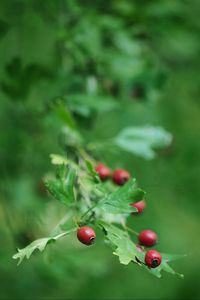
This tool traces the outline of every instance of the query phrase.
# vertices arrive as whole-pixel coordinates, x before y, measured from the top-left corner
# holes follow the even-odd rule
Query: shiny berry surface
[[[134,213],[139,214],[141,214],[145,208],[146,206],[146,204],[144,200],[140,200],[142,201],[139,201],[135,203],[134,203],[130,205],[136,208],[137,208],[138,211]]]
[[[92,228],[87,226],[84,226],[80,228],[77,231],[77,237],[80,242],[86,245],[90,245],[94,243],[96,237],[96,233],[95,232]]]
[[[118,185],[122,185],[126,183],[129,179],[130,178],[130,174],[125,170],[121,169],[118,169],[114,171],[112,177],[113,181]]]
[[[147,266],[151,268],[155,268],[159,266],[160,265],[162,261],[162,257],[160,253],[158,251],[154,250],[150,250],[146,252],[145,258],[145,262]]]
[[[150,230],[144,230],[139,233],[138,239],[140,244],[144,246],[150,247],[156,244],[157,242],[157,234],[154,232]]]
[[[103,164],[101,163],[97,165],[95,169],[97,173],[98,173],[101,180],[104,181],[108,179],[111,175],[111,173],[110,169],[106,166]]]

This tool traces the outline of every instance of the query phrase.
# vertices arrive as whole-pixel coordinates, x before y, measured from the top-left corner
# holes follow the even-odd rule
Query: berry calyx
[[[157,234],[154,232],[150,230],[144,230],[139,233],[138,239],[141,245],[145,246],[150,247],[156,244],[157,242]]]
[[[130,174],[125,170],[121,169],[118,169],[114,171],[112,177],[113,181],[118,185],[122,185],[126,183],[129,179],[130,178]]]
[[[141,214],[145,208],[146,206],[146,204],[144,200],[142,200],[135,203],[131,204],[130,205],[132,206],[136,208],[137,208],[138,211],[135,213],[140,214]]]
[[[97,165],[95,169],[97,173],[98,173],[101,180],[104,181],[108,179],[111,175],[111,173],[110,169],[106,166],[103,164],[101,163]]]
[[[158,251],[154,250],[150,250],[146,252],[145,258],[145,262],[147,266],[151,268],[155,268],[159,266],[160,265],[162,261],[162,257],[160,253]]]
[[[96,236],[96,235],[95,231],[91,228],[87,226],[84,226],[80,228],[77,231],[77,237],[80,242],[86,245],[90,245],[94,243]]]

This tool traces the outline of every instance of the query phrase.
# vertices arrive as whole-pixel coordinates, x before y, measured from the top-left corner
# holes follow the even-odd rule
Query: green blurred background
[[[178,0],[136,1],[114,0],[106,1],[50,0],[46,1],[32,0],[16,0],[0,2],[0,179],[0,299],[189,299],[200,299],[199,279],[200,275],[199,251],[200,247],[199,230],[200,191],[199,187],[200,171],[200,88],[199,61],[200,45],[199,41],[200,25],[199,19],[200,7],[198,0]],[[44,254],[35,254],[31,259],[18,267],[11,258],[17,247],[22,248],[34,239],[45,235],[53,228],[63,214],[63,206],[47,197],[41,181],[44,175],[52,170],[49,157],[50,153],[62,153],[63,144],[61,130],[63,122],[55,108],[57,99],[62,98],[70,109],[86,142],[97,142],[102,145],[96,156],[112,167],[122,167],[127,168],[147,192],[148,209],[141,217],[130,220],[130,226],[139,230],[149,227],[158,232],[160,239],[158,247],[161,251],[171,253],[187,253],[189,257],[175,263],[176,269],[185,275],[184,281],[165,273],[162,279],[155,278],[135,265],[124,266],[119,264],[117,259],[106,246],[98,239],[96,247],[88,248],[81,247],[73,236],[69,240],[65,239],[49,247]],[[115,136],[123,127],[147,124],[161,126],[173,134],[173,144],[160,152],[155,159],[149,160],[120,151],[114,151],[104,144],[105,139]]]

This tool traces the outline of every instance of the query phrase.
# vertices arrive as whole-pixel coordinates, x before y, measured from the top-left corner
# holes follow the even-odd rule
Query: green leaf
[[[13,254],[13,259],[19,259],[18,264],[19,265],[23,260],[25,258],[29,259],[32,253],[37,249],[42,252],[45,248],[47,244],[55,240],[53,239],[55,238],[42,238],[37,240],[36,240],[26,247],[22,249],[18,249],[18,251],[14,256]]]
[[[19,259],[18,264],[19,265],[24,259],[25,258],[29,259],[33,252],[37,249],[41,252],[46,248],[47,244],[48,244],[57,240],[61,237],[75,230],[73,228],[72,230],[64,232],[53,237],[49,237],[38,239],[33,242],[24,248],[22,249],[18,249],[18,252],[11,257],[14,259]]]
[[[95,169],[93,165],[89,160],[85,160],[86,165],[88,170],[90,174],[95,180],[98,184],[100,181],[99,175],[98,174]]]
[[[70,168],[68,173],[66,177],[63,181],[64,189],[66,189],[67,198],[69,202],[74,202],[75,200],[74,186],[76,177],[76,173],[74,169]]]
[[[158,268],[152,269],[150,269],[146,267],[150,273],[151,273],[155,276],[159,278],[162,276],[161,271],[164,271],[173,275],[175,275],[181,278],[184,278],[184,275],[176,272],[163,258],[163,260],[161,264]]]
[[[145,252],[138,251],[136,246],[134,242],[132,242],[130,238],[128,233],[124,230],[123,230],[112,224],[108,224],[102,221],[97,222],[104,230],[106,235],[106,239],[111,243],[115,250],[114,250],[113,254],[118,256],[121,263],[126,265],[130,263],[130,262],[134,262],[151,274],[159,278],[162,276],[161,272],[164,271],[183,278],[183,275],[178,273],[172,269],[168,262],[179,259],[185,257],[185,255],[180,255],[162,254],[162,262],[160,266],[154,269],[148,268],[145,264]]]
[[[82,145],[83,139],[80,133],[76,130],[67,126],[64,126],[62,129],[61,140],[62,138],[63,143],[67,146],[75,147],[80,147]]]
[[[182,278],[184,277],[183,274],[177,273],[168,263],[175,260],[180,259],[186,256],[187,255],[181,255],[165,254],[161,253],[162,257],[162,262],[160,266],[154,269],[149,268],[144,264],[145,252],[139,252],[137,256],[143,264],[142,265],[143,269],[144,268],[150,273],[155,276],[159,278],[162,276],[161,272],[164,271],[168,273],[170,273],[179,277]]]
[[[45,183],[46,186],[51,195],[63,203],[65,203],[66,199],[64,198],[66,198],[65,191],[64,193],[62,185],[60,181],[51,180],[47,180]]]
[[[50,154],[51,163],[54,165],[58,166],[59,167],[61,165],[65,165],[65,166],[69,164],[69,165],[73,166],[74,169],[78,169],[78,166],[74,161],[67,159],[68,158],[62,155],[56,154]]]
[[[156,154],[154,150],[162,148],[167,146],[171,143],[172,139],[172,135],[160,127],[144,126],[146,127],[128,127],[122,130],[114,139],[114,143],[119,147],[124,150],[132,153],[142,157],[146,159],[151,159],[155,158]]]
[[[68,163],[67,157],[66,159],[64,156],[63,156],[56,154],[50,154],[51,162],[52,164],[57,165],[64,165],[62,164],[67,165]]]
[[[60,119],[61,120],[63,121],[65,125],[72,129],[76,129],[76,125],[75,121],[70,112],[66,106],[66,105],[63,104],[62,101],[60,101],[55,105],[54,110],[55,112]]]
[[[64,164],[60,165],[57,167],[56,175],[58,179],[59,178],[61,181],[66,175],[66,168]]]
[[[103,227],[106,232],[106,236],[107,240],[109,240],[114,247],[115,251],[114,250],[113,254],[118,256],[119,258],[120,263],[127,265],[128,264],[132,261],[136,262],[137,264],[136,257],[138,252],[135,244],[131,241],[127,232],[123,230],[122,230],[115,226],[111,224],[107,224],[103,222],[98,223]]]
[[[101,96],[94,94],[75,94],[68,97],[67,101],[68,105],[71,110],[85,117],[89,117],[91,116],[93,112],[99,112],[97,113],[107,112],[112,110],[118,107],[118,105],[114,98],[106,96]]]
[[[66,176],[66,169],[64,165],[59,168],[58,176],[58,180],[49,180],[45,183],[49,191],[55,198],[61,202],[66,205],[72,204],[75,200],[74,186],[76,177],[76,171],[72,168],[69,169]]]
[[[174,271],[168,263],[169,262],[184,258],[184,257],[188,256],[184,254],[183,255],[179,255],[167,254],[162,253],[162,257],[163,261],[161,265],[162,269],[166,272],[171,273],[171,274],[179,276],[180,278],[184,278],[184,275],[176,272],[177,271]]]
[[[131,202],[132,204],[134,199],[140,200],[144,198],[145,194],[145,192],[137,187],[136,183],[136,179],[130,179],[125,185],[119,188],[115,191],[106,196],[102,199],[99,201],[98,206],[100,207],[107,212],[111,213],[120,214],[126,213],[137,212],[137,208],[130,206]]]
[[[168,254],[162,253],[162,258],[163,256],[164,261],[169,262],[176,260],[181,259],[187,256],[186,254]]]

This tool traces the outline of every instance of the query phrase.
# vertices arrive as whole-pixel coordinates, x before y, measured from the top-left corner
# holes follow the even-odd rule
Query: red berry
[[[80,228],[77,231],[77,237],[80,242],[86,245],[92,245],[90,244],[94,243],[96,236],[96,234],[93,229],[87,226],[84,226]]]
[[[126,170],[120,169],[118,169],[114,171],[112,177],[114,182],[118,185],[122,185],[127,181],[129,180],[130,176],[130,175]]]
[[[146,204],[144,200],[140,200],[142,201],[139,201],[135,203],[134,203],[130,205],[136,208],[137,208],[138,211],[135,213],[141,214],[145,208],[146,206]]]
[[[95,169],[102,181],[104,181],[110,177],[111,176],[111,172],[109,168],[108,167],[101,163],[97,165]]]
[[[150,247],[156,244],[157,242],[157,234],[154,232],[150,230],[143,230],[145,231],[140,232],[138,238],[141,245],[145,246]]]
[[[145,258],[145,262],[147,266],[151,268],[155,268],[159,266],[160,265],[162,261],[162,257],[160,253],[158,251],[154,250],[150,250],[146,252]]]

